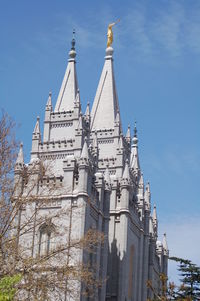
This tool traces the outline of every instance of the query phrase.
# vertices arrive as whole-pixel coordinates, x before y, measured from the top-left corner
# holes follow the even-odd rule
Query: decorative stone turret
[[[52,112],[53,108],[52,110],[52,93],[50,90],[49,95],[46,105],[46,109],[44,110]]]
[[[18,170],[22,170],[24,166],[24,160],[23,147],[23,143],[20,143],[20,146],[17,158],[15,165],[15,172]]]
[[[152,217],[154,232],[156,239],[158,235],[158,223],[157,216],[156,205],[154,204],[153,212]]]
[[[80,92],[78,88],[77,91],[76,97],[74,103],[74,114],[77,118],[78,117],[81,111],[81,105],[80,96]]]
[[[121,127],[120,114],[119,110],[118,110],[116,115],[114,127],[114,131],[115,135],[119,136],[121,133]]]
[[[131,167],[133,170],[136,176],[137,174],[138,176],[138,173],[140,169],[139,157],[138,152],[138,144],[137,131],[136,124],[135,122],[134,132],[134,136],[132,141],[133,141],[131,153]]]
[[[164,255],[169,256],[169,251],[167,242],[166,233],[164,233],[163,238],[163,243]]]
[[[89,158],[88,147],[87,143],[87,139],[85,136],[85,139],[83,147],[81,154],[81,159],[86,161],[87,163]]]
[[[90,103],[88,102],[86,107],[85,116],[87,122],[90,123]]]
[[[128,127],[126,135],[126,140],[129,144],[131,140],[131,134],[130,125],[128,125]]]
[[[31,159],[36,158],[38,158],[39,146],[39,145],[41,142],[41,138],[40,123],[40,119],[38,115],[36,123],[32,136],[32,144]]]
[[[125,209],[128,209],[129,207],[129,197],[130,191],[129,193],[130,184],[130,180],[129,163],[127,159],[125,165],[125,166],[121,182],[121,207]]]
[[[143,175],[141,172],[140,177],[138,182],[138,186],[137,201],[138,207],[140,214],[140,219],[143,220],[144,218],[144,208],[145,210],[144,205],[144,182]]]
[[[45,142],[49,141],[50,129],[51,115],[52,109],[53,111],[52,106],[52,94],[53,93],[49,92],[49,96],[46,104],[45,113],[44,125],[43,140]]]
[[[148,182],[145,189],[145,210],[149,211],[150,213],[151,207],[151,199],[150,186],[149,182]]]
[[[24,160],[23,147],[23,143],[21,143],[20,146],[17,158],[15,165],[14,172],[14,181],[15,185],[14,189],[14,193],[16,196],[20,194],[22,194],[21,193],[23,189],[23,180],[25,168]]]
[[[87,142],[87,138],[85,137],[84,145],[83,146],[80,159],[79,160],[79,191],[82,192],[87,192],[88,179],[88,175],[89,159],[89,155]]]

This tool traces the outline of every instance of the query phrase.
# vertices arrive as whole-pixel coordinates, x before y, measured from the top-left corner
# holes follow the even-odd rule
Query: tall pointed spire
[[[138,153],[138,145],[137,130],[136,123],[135,121],[134,132],[134,136],[132,140],[133,142],[131,152],[131,168],[137,173],[140,168],[139,158]]]
[[[140,173],[140,175],[138,185],[138,196],[143,199],[144,195],[144,184],[143,173]]]
[[[41,138],[40,125],[40,119],[38,115],[37,118],[37,119],[33,133],[34,136],[38,136],[39,140]]]
[[[153,224],[154,232],[155,237],[157,238],[158,232],[158,223],[157,216],[156,205],[154,204],[153,212],[152,217]]]
[[[128,182],[130,180],[130,176],[129,167],[128,160],[126,160],[125,166],[123,174],[123,179],[127,180]]]
[[[52,111],[52,94],[50,91],[49,94],[46,105],[46,110],[48,110]]]
[[[83,127],[82,122],[82,115],[81,113],[79,117],[78,130],[82,130]]]
[[[87,104],[85,114],[86,118],[89,118],[90,116],[90,104],[88,101]]]
[[[126,140],[129,144],[131,140],[131,134],[130,125],[128,125],[128,127],[126,135]]]
[[[157,214],[156,205],[154,204],[153,212],[152,216],[154,224],[158,223],[157,222]]]
[[[76,105],[80,105],[80,91],[81,90],[77,89],[76,97],[74,101]]]
[[[118,146],[119,150],[123,149],[123,135],[121,134],[118,142]]]
[[[162,244],[163,242],[164,255],[168,256],[169,255],[169,251],[167,242],[166,233],[165,232],[163,236],[163,240]]]
[[[146,210],[151,210],[151,199],[150,186],[149,182],[148,182],[145,189],[144,200],[145,198],[145,206]]]
[[[114,76],[113,65],[113,57],[112,59],[113,52],[113,48],[109,46],[106,50],[105,62],[100,79],[97,90],[92,109],[91,114],[91,128],[96,130],[101,129],[107,129],[114,128],[117,112],[119,111],[119,107]]]
[[[22,144],[21,142],[20,147],[18,154],[17,159],[15,164],[18,165],[23,166],[24,162],[23,146],[23,142]]]
[[[88,147],[87,143],[87,139],[85,136],[85,139],[81,154],[81,158],[88,159],[89,158]]]
[[[60,90],[56,104],[55,108],[55,112],[67,111],[71,111],[74,107],[74,103],[76,99],[78,87],[76,68],[75,63],[76,65],[75,56],[76,58],[75,43],[75,39],[74,36],[71,43],[72,45],[69,54],[68,64],[64,77]]]

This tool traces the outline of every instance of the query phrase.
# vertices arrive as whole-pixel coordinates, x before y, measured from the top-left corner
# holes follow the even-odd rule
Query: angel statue
[[[107,48],[110,47],[113,42],[113,34],[112,27],[120,21],[119,18],[117,21],[108,25],[107,38]]]

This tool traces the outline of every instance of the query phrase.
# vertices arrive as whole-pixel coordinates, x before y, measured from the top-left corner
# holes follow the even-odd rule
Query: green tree
[[[147,281],[147,287],[153,292],[154,298],[152,299],[148,299],[148,301],[160,301],[158,300],[165,301],[195,301],[200,300],[200,267],[193,263],[189,260],[184,259],[175,257],[170,257],[169,259],[178,262],[178,270],[180,273],[180,277],[181,284],[178,286],[172,282],[167,283],[167,276],[163,274],[159,274],[160,280],[160,293],[155,290],[151,281]]]
[[[16,285],[20,282],[21,278],[21,275],[19,274],[12,276],[6,276],[1,279],[0,280],[0,301],[11,301],[14,299],[14,295],[16,294],[17,289]]]
[[[199,267],[195,264],[193,264],[190,260],[174,257],[169,258],[174,261],[178,262],[178,270],[180,273],[180,277],[181,284],[179,288],[177,289],[176,294],[176,299],[174,300],[180,300],[180,298],[188,298],[188,300],[200,300],[200,267]]]

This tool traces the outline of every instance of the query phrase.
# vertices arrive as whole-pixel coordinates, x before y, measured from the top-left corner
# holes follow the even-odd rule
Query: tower
[[[42,247],[41,241],[48,240],[47,249],[51,245],[49,232],[55,227],[71,229],[70,235],[74,237],[82,237],[91,227],[105,234],[105,243],[97,248],[94,261],[97,268],[95,278],[104,280],[102,286],[95,293],[95,300],[103,301],[124,300],[132,300],[145,301],[147,297],[151,295],[146,286],[147,280],[151,280],[158,291],[157,276],[161,272],[167,272],[167,264],[168,250],[165,236],[163,243],[156,246],[158,225],[156,211],[151,214],[151,198],[149,182],[145,187],[139,159],[137,129],[135,124],[133,139],[131,143],[131,132],[129,126],[125,136],[123,132],[113,66],[113,47],[107,47],[105,60],[91,111],[88,104],[84,116],[81,109],[81,102],[76,70],[76,58],[75,42],[73,38],[67,67],[54,110],[52,104],[52,94],[49,94],[45,110],[43,139],[41,135],[39,117],[37,119],[32,138],[31,162],[26,167],[27,173],[34,167],[33,178],[40,183],[33,192],[37,197],[39,202],[44,195],[43,182],[51,183],[55,186],[52,196],[37,209],[37,214],[47,214],[54,213],[61,208],[69,213],[52,221],[50,227],[48,223],[36,229],[25,238],[28,242],[32,241],[31,251],[33,256],[45,251]],[[19,170],[23,164],[21,145],[15,172],[17,180],[19,177]],[[88,300],[82,294],[83,286],[77,283],[77,291],[80,300]],[[41,176],[41,163],[49,167],[47,178]],[[81,251],[72,255],[84,261],[84,255]],[[73,214],[75,208],[78,208],[79,216],[75,218]],[[71,236],[64,239],[68,243]],[[68,300],[66,295],[63,295],[63,300]],[[33,210],[33,206],[30,205],[29,211]],[[57,243],[56,238],[53,243]]]

